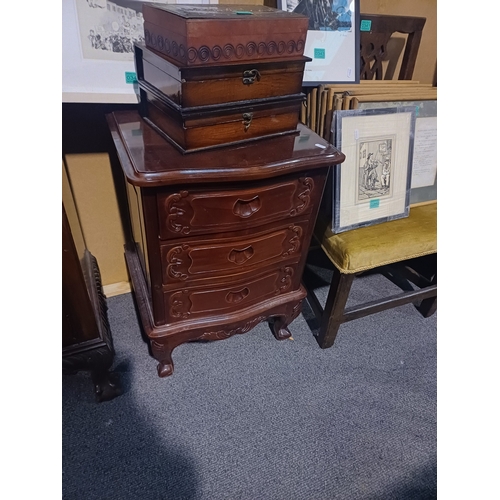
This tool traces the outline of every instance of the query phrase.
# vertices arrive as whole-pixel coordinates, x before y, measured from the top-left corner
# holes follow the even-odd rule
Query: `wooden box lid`
[[[261,5],[170,5],[149,3],[142,6],[144,20],[145,40],[147,46],[162,53],[173,61],[183,66],[218,65],[231,62],[278,58],[292,58],[303,55],[308,27],[308,17],[303,15],[284,11]]]

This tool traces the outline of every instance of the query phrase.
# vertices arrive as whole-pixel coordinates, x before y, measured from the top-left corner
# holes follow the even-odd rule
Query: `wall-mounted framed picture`
[[[219,0],[62,0],[62,102],[123,103],[138,103],[137,86],[135,79],[134,52],[133,48],[134,42],[141,42],[144,38],[142,7],[143,2],[179,4],[216,4]]]
[[[389,108],[336,111],[336,147],[345,154],[346,160],[335,168],[333,178],[334,182],[332,216],[332,227],[334,234],[409,216],[412,164],[416,114],[415,105]]]
[[[309,16],[309,27],[304,51],[304,55],[311,57],[312,61],[306,63],[303,80],[303,86],[331,83],[359,83],[360,79],[359,59],[360,49],[359,35],[360,23],[360,0],[277,0],[278,9],[303,14]]]

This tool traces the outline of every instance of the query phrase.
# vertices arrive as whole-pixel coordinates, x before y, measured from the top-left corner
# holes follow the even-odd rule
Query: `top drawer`
[[[315,183],[314,176],[304,177],[272,182],[252,188],[229,190],[183,190],[175,192],[162,192],[158,194],[159,231],[161,239],[168,239],[183,236],[242,230],[309,212],[321,196],[322,183]]]

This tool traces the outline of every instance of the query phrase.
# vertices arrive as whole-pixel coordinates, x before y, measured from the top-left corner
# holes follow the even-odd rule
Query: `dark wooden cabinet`
[[[127,185],[132,238],[126,245],[125,255],[142,325],[150,343],[153,356],[159,361],[158,374],[163,377],[173,373],[172,350],[181,343],[197,340],[216,340],[247,332],[260,322],[268,320],[277,340],[290,337],[288,326],[299,314],[306,291],[300,282],[329,167],[345,160],[341,152],[300,123],[295,134],[274,138],[264,138],[245,145],[226,147],[183,155],[140,118],[138,112],[117,112],[106,116]]]
[[[107,314],[106,298],[102,289],[100,272],[97,261],[84,245],[77,245],[73,236],[72,229],[63,203],[62,210],[62,366],[64,374],[73,374],[83,370],[91,373],[95,396],[98,402],[110,400],[122,393],[117,377],[108,373],[113,361],[114,353],[112,337]],[[79,231],[78,227],[73,226],[73,231]],[[83,237],[77,240],[83,243]]]

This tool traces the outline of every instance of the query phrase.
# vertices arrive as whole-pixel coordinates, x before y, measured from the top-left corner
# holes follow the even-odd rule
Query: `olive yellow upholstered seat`
[[[342,323],[411,302],[418,303],[417,308],[425,318],[432,315],[437,307],[437,203],[411,207],[409,216],[405,218],[352,230],[337,234],[333,234],[329,225],[320,218],[316,224],[315,235],[324,253],[333,264],[333,276],[325,308],[321,306],[314,292],[314,285],[309,272],[304,273],[304,284],[308,292],[308,301],[320,324],[319,332],[316,338],[322,348],[331,347]],[[352,283],[355,277],[367,271],[381,273],[401,288],[403,292],[396,295],[346,309],[345,307]],[[314,259],[311,252],[307,263],[311,263]]]

